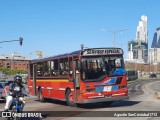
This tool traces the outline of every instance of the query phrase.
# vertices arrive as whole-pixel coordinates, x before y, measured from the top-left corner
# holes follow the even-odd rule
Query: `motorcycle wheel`
[[[21,113],[21,111],[15,109],[17,108],[15,106],[11,111],[12,115],[14,113]],[[12,120],[20,120],[21,118],[22,117],[14,116],[13,115]]]

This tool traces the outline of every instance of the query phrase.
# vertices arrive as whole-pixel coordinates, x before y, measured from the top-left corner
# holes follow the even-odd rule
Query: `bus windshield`
[[[121,74],[114,74],[114,71],[119,68],[122,69],[124,69],[124,65],[123,58],[122,56],[116,57],[118,56],[99,56],[97,57],[86,57],[82,58],[82,73],[81,71],[82,76],[82,80],[85,81],[99,81],[103,79],[107,76],[118,76]]]

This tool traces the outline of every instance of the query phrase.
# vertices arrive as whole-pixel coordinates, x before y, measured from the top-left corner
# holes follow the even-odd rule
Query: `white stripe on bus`
[[[48,89],[52,89],[54,88],[48,87],[46,88]]]
[[[48,89],[52,90],[50,89],[57,90],[67,90],[64,88],[56,88],[58,89],[54,88],[49,87],[45,88]],[[29,86],[27,87],[32,88],[34,86]],[[71,89],[71,91],[74,91],[74,89]],[[44,89],[44,87],[40,87],[43,89]],[[36,88],[38,88],[37,86]]]
[[[112,96],[123,95],[126,93],[120,93],[118,94],[112,94]]]

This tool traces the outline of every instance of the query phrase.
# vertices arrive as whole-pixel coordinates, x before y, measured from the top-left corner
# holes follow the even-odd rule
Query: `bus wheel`
[[[66,94],[66,98],[67,104],[71,107],[76,107],[76,103],[74,103],[74,97],[72,93],[71,94],[71,90],[67,90]]]
[[[42,102],[45,102],[45,99],[43,95],[42,96],[42,91],[41,88],[38,92],[38,100]]]

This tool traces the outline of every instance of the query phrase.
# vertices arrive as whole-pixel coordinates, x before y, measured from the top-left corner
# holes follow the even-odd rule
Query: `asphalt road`
[[[26,102],[25,111],[52,111],[50,112],[43,112],[42,116],[44,117],[40,118],[36,118],[38,119],[45,120],[54,120],[52,119],[61,120],[63,119],[68,120],[75,120],[76,116],[76,120],[93,119],[105,119],[109,118],[111,120],[121,120],[121,119],[125,120],[136,119],[135,117],[111,117],[116,113],[120,113],[118,112],[124,111],[124,115],[128,113],[126,112],[138,111],[136,112],[145,111],[159,111],[160,109],[160,100],[155,99],[154,96],[154,92],[160,89],[158,88],[160,80],[154,80],[156,79],[148,80],[144,80],[140,79],[142,80],[137,80],[133,82],[132,81],[128,83],[129,95],[130,99],[126,101],[120,101],[116,102],[111,105],[109,105],[102,103],[92,104],[78,105],[78,107],[71,107],[67,106],[66,102],[54,100],[48,100],[47,102],[43,103],[40,102],[34,97],[27,98]],[[160,120],[160,118],[156,117],[138,117],[138,119],[136,120]],[[5,103],[0,103],[0,110],[3,110]],[[24,120],[30,120],[28,118]],[[31,118],[35,120],[37,120],[35,118]],[[55,116],[57,117],[53,117],[53,115]]]

